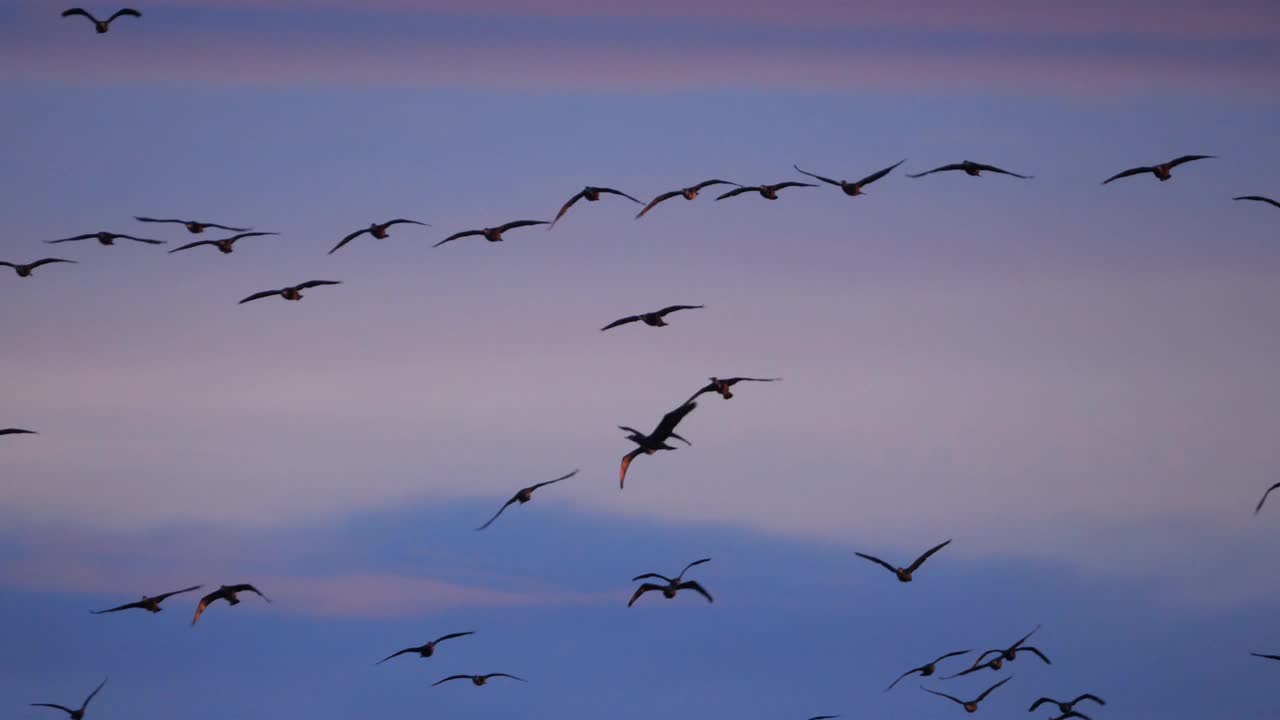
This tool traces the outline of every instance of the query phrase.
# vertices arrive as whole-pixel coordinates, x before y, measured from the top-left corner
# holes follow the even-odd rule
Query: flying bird
[[[779,381],[783,378],[756,378],[744,377],[722,378],[711,377],[709,383],[700,389],[689,398],[689,403],[702,394],[713,392],[720,394],[725,399],[731,399],[733,395],[731,388],[738,383],[743,381],[754,382],[774,382]]]
[[[1232,199],[1236,201],[1244,200],[1249,201],[1254,201],[1266,203],[1274,206],[1280,208],[1280,202],[1267,197],[1255,195],[1249,196],[1239,196]]]
[[[970,668],[943,679],[949,679],[970,674],[986,668],[994,670],[1001,670],[1005,661],[1012,662],[1016,660],[1017,653],[1024,652],[1031,652],[1039,657],[1047,664],[1052,663],[1038,648],[1024,646],[1025,642],[1042,627],[1038,625],[1008,648],[989,650],[982,653]],[[997,657],[986,663],[986,658],[993,654]]]
[[[161,244],[165,244],[165,241],[150,239],[140,238],[129,235],[108,232],[104,232],[91,233],[55,240],[50,240],[44,241],[48,244],[55,244],[92,239],[97,240],[102,246],[113,246],[116,239],[125,239],[137,242],[156,245]]]
[[[709,602],[714,602],[712,596],[697,581],[683,581],[683,575],[693,567],[710,561],[712,558],[703,558],[689,563],[673,579],[659,573],[647,573],[633,577],[633,582],[651,578],[655,578],[663,580],[665,584],[645,583],[638,587],[628,603],[629,608],[645,593],[653,591],[661,591],[666,600],[674,598],[680,590],[691,590],[701,595]]]
[[[475,530],[479,531],[485,529],[490,525],[510,506],[515,503],[524,504],[531,500],[533,492],[542,487],[556,483],[572,477],[578,473],[577,468],[570,473],[552,480],[539,483],[521,489],[510,499],[486,522]]]
[[[31,706],[36,707],[47,707],[61,710],[67,713],[71,720],[81,720],[84,718],[86,709],[92,700],[105,685],[107,681],[106,677],[102,682],[84,701],[79,708],[74,710],[58,704],[48,703],[32,703]]]
[[[463,632],[447,634],[420,646],[406,648],[392,654],[375,664],[381,664],[391,659],[405,654],[416,653],[422,658],[428,658],[434,655],[437,644],[446,640],[462,637],[474,634],[474,631]]]
[[[964,701],[950,695],[925,688],[920,688],[926,691],[937,696],[946,698],[960,705],[969,713],[976,713],[980,703],[996,689],[1011,680],[1013,676],[1009,676],[990,687],[975,699],[970,701]]]
[[[896,679],[886,688],[884,692],[891,690],[903,679],[915,673],[919,673],[923,677],[929,677],[934,675],[937,670],[937,664],[944,660],[969,653],[972,650],[964,650],[947,653],[924,665],[909,670],[905,672]]]
[[[30,277],[34,270],[44,265],[55,263],[71,263],[75,265],[76,261],[56,258],[46,258],[24,265],[10,262],[0,261],[0,266],[7,266],[15,270],[16,274],[20,277]]]
[[[249,592],[256,594],[270,604],[270,599],[250,584],[238,584],[229,586],[223,585],[217,590],[208,594],[201,599],[192,621],[192,626],[194,626],[204,611],[209,605],[218,600],[224,600],[231,606],[237,605],[241,602],[237,597],[238,593]]]
[[[218,240],[205,240],[193,242],[168,251],[170,254],[189,249],[202,246],[215,246],[222,254],[229,254],[233,252],[234,244],[239,240],[244,238],[262,236],[277,235],[280,233],[272,232],[247,232],[234,235],[234,236]]]
[[[600,200],[602,194],[611,194],[620,196],[642,205],[641,201],[625,193],[615,189],[602,187],[587,186],[568,200],[562,207],[547,228],[549,231],[561,219],[574,204],[583,199],[589,202],[595,202]]]
[[[959,163],[948,164],[922,173],[914,174],[908,173],[908,177],[918,178],[938,172],[955,171],[962,171],[973,177],[979,177],[982,171],[1008,175],[1023,179],[1030,179],[1034,177],[1011,172],[991,165],[965,160]]]
[[[882,566],[895,574],[900,582],[907,583],[912,581],[914,573],[934,554],[951,543],[950,539],[924,552],[908,568],[897,568],[876,557],[859,552],[855,552],[857,556]]]
[[[1251,653],[1253,656],[1265,659],[1280,661],[1280,655],[1265,654],[1257,653]]]
[[[143,596],[141,600],[129,603],[105,610],[91,611],[91,614],[104,614],[117,612],[130,609],[144,609],[153,614],[161,612],[160,603],[169,597],[193,591],[202,587],[200,584],[179,590],[161,594],[156,596]]]
[[[717,185],[733,185],[738,187],[742,185],[728,181],[713,179],[691,186],[658,195],[645,206],[634,218],[638,220],[660,203],[677,196],[681,196],[688,201],[696,199],[704,188]]]
[[[769,200],[774,200],[778,199],[777,193],[782,189],[790,187],[817,187],[814,184],[791,181],[771,185],[745,186],[740,186],[721,195],[716,198],[717,201],[743,194],[749,192],[756,192],[762,197]]]
[[[1065,702],[1046,697],[1042,697],[1035,701],[1030,707],[1028,711],[1033,712],[1043,704],[1051,704],[1056,706],[1063,717],[1068,716],[1073,713],[1076,705],[1086,700],[1090,700],[1100,705],[1105,706],[1106,704],[1104,700],[1090,693],[1083,693],[1073,700]]]
[[[98,19],[84,9],[78,7],[63,11],[60,16],[64,18],[75,16],[82,16],[89,19],[93,23],[98,34],[104,34],[108,32],[112,22],[121,16],[138,18],[143,17],[139,11],[129,8],[124,8],[117,11],[104,21]]]
[[[397,224],[413,224],[423,226],[430,226],[429,224],[409,219],[399,218],[382,223],[373,223],[367,228],[352,233],[344,237],[328,254],[332,254],[345,245],[354,239],[367,232],[376,239],[384,239],[388,237],[388,229]]]
[[[167,223],[182,224],[191,234],[199,234],[210,228],[222,229],[231,232],[246,232],[253,228],[232,227],[216,223],[201,222],[177,219],[160,219],[145,217],[135,216],[135,220],[146,223]]]
[[[444,244],[464,237],[475,236],[482,236],[490,242],[502,242],[503,234],[513,229],[522,227],[551,224],[547,221],[527,220],[519,220],[495,227],[465,231],[452,235],[437,243],[432,247],[438,247]]]
[[[667,439],[676,438],[689,444],[687,440],[679,437],[674,431],[679,422],[696,407],[696,402],[687,402],[664,416],[652,433],[646,435],[632,428],[619,426],[623,430],[629,433],[628,439],[635,443],[639,446],[624,456],[621,462],[620,477],[620,490],[624,485],[627,471],[632,461],[641,454],[651,455],[660,450],[674,450],[675,448],[667,444]]]
[[[485,685],[489,679],[496,677],[503,677],[525,682],[527,681],[516,676],[504,673],[491,673],[483,675],[467,675],[463,674],[450,676],[443,679],[432,684],[435,686],[454,680],[469,679],[476,687]]]
[[[1269,495],[1274,491],[1280,488],[1280,483],[1276,483],[1267,489],[1255,508],[1255,515],[1259,514],[1265,503]]]
[[[600,329],[603,331],[626,324],[639,321],[652,327],[661,327],[669,324],[664,320],[666,315],[677,311],[691,309],[700,309],[706,307],[702,305],[672,305],[658,311],[625,317],[612,322]]]
[[[302,299],[301,290],[319,286],[341,284],[340,281],[314,280],[297,285],[277,290],[258,292],[241,300],[238,304],[243,304],[255,300],[278,295],[287,300],[297,301]]]
[[[1121,172],[1103,181],[1103,186],[1117,179],[1123,178],[1146,173],[1152,173],[1161,181],[1166,181],[1170,179],[1172,169],[1184,163],[1202,159],[1208,159],[1217,157],[1209,155],[1185,155],[1167,162],[1152,166],[1144,166],[1132,168]]]
[[[821,715],[809,718],[808,720],[833,720],[840,717],[839,715]]]
[[[0,430],[0,436],[22,434],[38,434],[34,431],[16,428],[4,428]]]
[[[831,179],[805,171],[793,164],[793,168],[802,174],[816,179],[828,184],[840,187],[845,194],[852,197],[864,194],[863,188],[888,174],[904,162],[904,160],[878,171],[855,182]]]

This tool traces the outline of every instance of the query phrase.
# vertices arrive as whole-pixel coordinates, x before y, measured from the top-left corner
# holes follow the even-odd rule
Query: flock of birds
[[[640,220],[661,203],[679,196],[690,202],[709,186],[733,186],[715,198],[723,200],[751,193],[776,201],[782,189],[819,186],[801,180],[749,186],[717,178],[656,195],[648,204],[615,188],[588,186],[569,198],[551,220],[518,220],[491,227],[456,232],[435,243],[436,247],[467,237],[481,237],[491,243],[503,241],[504,234],[514,229],[545,225],[549,231],[580,201],[596,202],[609,195],[643,206],[634,217]],[[619,425],[634,446],[620,461],[619,486],[624,487],[629,466],[639,456],[678,449],[669,441],[690,442],[675,431],[680,422],[697,407],[696,398],[712,392],[727,400],[733,398],[732,388],[743,382],[775,382],[782,378],[711,377],[709,382],[674,409],[666,413],[650,433]],[[279,234],[209,222],[137,216],[138,223],[181,225],[188,233],[198,235],[212,229],[235,233],[226,238],[193,241],[169,251],[174,253],[207,246],[229,255],[239,240]],[[704,557],[689,563],[674,577],[650,572],[632,578],[640,583],[627,603],[630,608],[647,593],[659,592],[669,601],[686,589],[713,603],[712,594],[698,581],[684,579],[688,571],[711,560]],[[1050,665],[1051,661],[1040,648],[1026,645],[1038,626],[1010,646],[984,651],[966,668],[939,678],[945,681],[989,670],[998,672],[1025,652]],[[270,603],[266,595],[250,583],[224,585],[200,598],[190,625],[194,626],[209,606],[220,600],[231,606],[239,605],[239,594],[251,593]],[[835,180],[792,166],[804,176],[838,188],[849,197],[864,195],[864,188],[892,173],[905,159],[855,181]],[[904,568],[863,552],[854,554],[891,572],[900,583],[909,583],[928,560],[951,543],[950,539],[927,550]],[[1092,693],[1082,693],[1067,701],[1040,696],[1027,709],[1032,713],[1047,704],[1057,710],[1056,720],[1089,717],[1076,708],[1084,701],[1104,706],[1106,702]],[[1183,155],[1167,162],[1127,169],[1104,180],[1103,185],[1128,177],[1150,173],[1162,182],[1171,179],[1173,169],[1185,163],[1216,157],[1209,155]],[[908,175],[911,179],[954,170],[976,178],[985,172],[1025,179],[1034,177],[967,160]],[[602,331],[637,322],[653,327],[666,326],[666,316],[679,311],[701,309],[703,305],[675,305],[618,319],[603,326]],[[557,478],[521,488],[476,530],[485,530],[511,506],[529,503],[537,490],[575,477],[578,469]],[[374,239],[386,239],[392,227],[400,225],[430,226],[417,220],[398,218],[368,226],[345,236],[329,251],[331,255],[366,233]],[[54,244],[93,240],[110,247],[119,239],[156,246],[166,241],[107,231],[97,231],[44,242]],[[108,614],[137,609],[159,614],[166,599],[203,588],[195,585],[91,613]],[[240,300],[240,304],[274,296],[293,301],[302,300],[302,290],[341,283],[333,280],[312,280],[295,285],[254,293]],[[956,704],[969,713],[977,712],[981,703],[1013,678],[1010,674],[968,700],[930,688],[920,689]],[[105,34],[120,17],[142,18],[140,11],[125,7],[102,21],[81,7],[63,11],[62,17],[84,17],[93,23],[96,33]],[[440,642],[474,635],[474,631],[448,633],[422,645],[404,648],[378,661],[378,665],[405,654],[433,658]],[[908,676],[935,677],[940,663],[972,653],[965,649],[947,653],[899,675],[884,691],[889,692]],[[76,709],[53,703],[31,703],[64,712],[73,720],[83,720],[89,704],[107,684],[105,678]],[[46,265],[78,261],[51,257],[27,263],[0,261],[24,279]],[[455,674],[434,682],[434,686],[461,679],[481,687],[493,678],[525,679],[502,672],[475,675]],[[1266,203],[1280,208],[1280,202],[1260,195],[1245,195],[1233,199]],[[1280,482],[1269,487],[1257,504],[1254,515],[1260,513],[1271,493],[1280,488]],[[37,434],[30,429],[2,428],[0,436]],[[1261,658],[1280,662],[1280,655],[1250,653]],[[829,720],[839,716],[821,715],[809,720]]]

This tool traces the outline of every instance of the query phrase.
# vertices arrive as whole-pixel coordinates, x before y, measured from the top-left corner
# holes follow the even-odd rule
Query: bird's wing
[[[552,224],[547,221],[531,220],[520,220],[516,221],[513,221],[496,228],[500,232],[505,232],[512,229],[522,227]]]
[[[224,597],[221,588],[208,594],[201,598],[194,615],[192,622],[193,627],[209,604]]]
[[[311,280],[295,286],[298,290],[320,286],[341,284],[341,281],[315,280]]]
[[[677,585],[678,589],[689,589],[703,596],[709,602],[714,602],[713,598],[699,582],[695,581],[685,581]]]
[[[692,446],[692,443],[683,437],[673,431],[668,435],[672,438],[680,441],[684,443],[688,446]]]
[[[620,489],[624,488],[626,474],[630,464],[636,457],[644,452],[643,448],[637,448],[623,456],[620,468]]]
[[[954,657],[964,655],[973,651],[971,650],[966,650],[962,651],[957,651],[948,653],[941,656],[934,660],[932,664],[936,664],[944,660]]]
[[[76,264],[76,261],[57,258],[46,258],[33,262],[27,267],[32,270],[47,264],[58,263],[69,263]],[[11,266],[14,267],[11,263],[3,263]]]
[[[248,232],[240,233],[228,238],[224,239],[223,242],[228,242],[233,243],[238,240],[250,237],[277,235],[280,233],[276,232],[256,231],[258,232]]]
[[[987,669],[991,667],[989,663],[976,663],[975,665],[960,672],[941,678],[944,679],[951,679],[966,676],[984,669]]]
[[[136,221],[148,223],[171,223],[186,224],[186,221],[178,219],[159,219],[139,216],[135,216]]]
[[[681,577],[690,569],[695,566],[711,561],[711,558],[703,558],[698,560],[691,562],[684,567],[677,577]]]
[[[877,557],[858,552],[854,554],[864,559],[870,561],[883,567],[896,574],[897,573],[897,569],[888,563]]]
[[[1042,627],[1038,625],[1020,639],[1007,650],[1011,651],[1020,647],[1034,634]],[[992,652],[998,652],[997,650]]]
[[[472,679],[472,676],[468,675],[452,675],[434,683],[433,682],[433,686],[437,686],[446,682],[461,679]]]
[[[485,678],[504,677],[512,679],[523,682],[528,682],[522,678],[510,674],[504,673],[491,673],[484,676]]]
[[[438,247],[442,245],[464,237],[481,235],[484,233],[480,230],[470,230],[457,233],[446,238],[437,243],[432,247]]]
[[[638,321],[641,317],[637,315],[633,315],[616,320],[601,328],[601,332],[621,325],[622,325]]]
[[[597,188],[599,192],[603,193],[614,194],[629,199],[638,204],[644,204],[640,200],[624,192],[610,188]]]
[[[0,261],[0,266],[6,266],[11,268],[15,268],[21,267],[14,263],[6,261]],[[34,264],[29,267],[34,268],[35,266]]]
[[[824,177],[801,169],[796,165],[793,164],[793,168],[798,172],[802,174],[832,185],[841,186],[841,182],[836,180]]]
[[[860,186],[870,184],[883,177],[902,164],[906,159],[878,171],[859,180],[856,184]]]
[[[541,482],[529,487],[530,491],[568,479],[578,474],[579,470],[575,468],[575,470],[567,474],[552,480]]]
[[[195,585],[197,586],[192,586],[182,589],[162,594],[154,597],[153,600],[158,603],[172,596],[189,592],[199,589],[203,586],[201,585]]]
[[[489,526],[511,505],[516,502],[517,502],[518,496],[514,496],[506,502],[491,518],[482,525],[476,528],[477,532],[485,529]]]
[[[663,580],[668,584],[674,584],[674,580],[664,575],[657,573],[647,573],[637,576],[632,579],[633,582],[637,582],[643,579],[656,578]]]
[[[74,16],[82,16],[87,18],[96,23],[97,21],[88,11],[78,7],[63,11],[60,16],[64,18]]]
[[[203,241],[198,241],[187,244],[168,251],[171,254],[181,251],[205,245],[215,245],[217,241],[209,240],[201,240]]]
[[[1044,654],[1037,648],[1029,646],[1018,648],[1015,652],[1015,657],[1017,652],[1030,652],[1038,657],[1046,664],[1052,664],[1045,654]]]
[[[1012,679],[1013,675],[1011,675],[996,683],[983,692],[974,702],[980,702],[996,689],[1003,685]]]
[[[751,191],[759,192],[760,188],[759,186],[740,186],[723,194],[722,194],[716,198],[717,201],[729,198],[748,192],[753,192]]]
[[[682,191],[671,191],[657,196],[646,205],[635,217],[635,219],[639,219],[642,217],[658,204],[664,201],[680,195]]]
[[[474,631],[465,631],[463,632],[451,633],[440,637],[433,641],[433,643],[439,643],[448,640],[476,634]]]
[[[1184,155],[1170,161],[1167,164],[1170,169],[1179,165],[1189,162],[1201,159],[1209,159],[1217,156],[1203,155]]]
[[[739,377],[735,377],[721,381],[731,386],[743,381],[756,382],[774,382],[782,380],[782,377],[767,378]]]
[[[80,709],[83,712],[94,698],[103,688],[107,682],[107,678],[104,677],[104,679],[87,697],[84,701]]]
[[[32,703],[31,706],[36,707],[46,707],[59,709],[73,716],[74,711],[64,706],[51,703]]]
[[[1005,170],[995,166],[979,163],[974,165],[980,170],[1008,175],[1023,179],[1031,179],[1032,177]]]
[[[650,591],[662,589],[662,586],[650,583],[645,583],[638,587],[626,606],[630,607],[633,606],[636,601],[644,594]]]
[[[908,572],[914,572],[927,560],[934,554],[951,543],[951,539],[931,548],[915,560],[908,568]]]
[[[1058,704],[1056,700],[1046,697],[1042,697],[1038,699],[1028,708],[1028,712],[1034,712],[1043,704],[1047,703],[1054,704]]]
[[[429,226],[429,224],[410,219],[398,218],[389,221],[383,224],[383,227],[388,227],[400,224],[413,224],[423,226]]]
[[[215,228],[225,230],[232,232],[244,232],[250,230],[250,228],[233,227],[215,223],[199,223],[208,228]]]
[[[567,211],[579,200],[585,196],[586,190],[584,189],[569,199],[561,208],[550,224],[550,227],[554,227],[555,223],[564,216]]]
[[[245,583],[230,587],[232,592],[251,592],[257,595],[267,602],[271,602],[269,598],[255,587],[253,585]]]
[[[716,386],[715,383],[708,383],[692,395],[686,402],[686,404],[693,402],[696,398],[702,394],[712,392],[716,390]]]
[[[1241,196],[1233,198],[1233,200],[1245,200],[1262,202],[1270,204],[1277,207],[1280,207],[1280,202],[1264,196]]]
[[[282,290],[274,290],[270,291],[262,291],[249,296],[241,300],[238,304],[243,304],[252,301],[264,298],[282,294]]]
[[[1277,489],[1280,489],[1280,483],[1276,483],[1267,489],[1255,508],[1255,515],[1257,515],[1261,510],[1270,494]]]
[[[661,439],[671,435],[675,428],[682,420],[687,415],[696,408],[696,403],[689,402],[682,405],[676,409],[666,413],[650,437]]]
[[[1100,705],[1106,706],[1105,701],[1095,695],[1088,693],[1083,693],[1076,698],[1072,702],[1073,705],[1085,700],[1091,700]]]
[[[47,244],[57,244],[67,242],[79,241],[92,238],[96,238],[96,233],[90,233],[71,237],[54,240],[49,240],[43,241]]]
[[[117,235],[116,237],[120,239],[125,239],[137,242],[156,245],[161,244],[167,244],[167,241],[164,241],[137,237],[128,235]]]
[[[962,170],[965,167],[963,163],[954,163],[942,166],[917,174],[912,174],[908,173],[908,177],[915,178],[923,177],[933,173],[958,170]]]
[[[1143,166],[1128,169],[1112,176],[1101,183],[1104,185],[1114,181],[1114,180],[1155,171],[1153,166]]]
[[[112,613],[124,610],[143,607],[143,602],[137,601],[108,609],[97,611],[90,611],[91,614],[103,614]]]
[[[816,185],[809,183],[793,181],[789,181],[771,186],[775,191],[790,187],[816,187]]]
[[[958,704],[965,705],[964,701],[960,700],[957,698],[948,694],[921,687],[921,689],[934,695],[946,698]]]
[[[15,428],[7,428],[3,429],[0,429],[0,435],[19,434],[36,434],[35,432],[23,429]]]
[[[732,185],[738,187],[742,186],[738,183],[717,179],[706,180],[691,187],[695,190],[699,191],[709,186],[722,185]]]
[[[883,692],[887,692],[891,690],[902,680],[914,673],[921,671],[921,668],[915,668],[905,672],[892,682]]]
[[[113,21],[117,18],[123,16],[135,17],[139,18],[143,16],[138,10],[130,8],[124,8],[115,12],[107,21],[109,23]]]
[[[338,244],[333,247],[328,253],[330,255],[334,253],[339,249],[357,237],[371,231],[367,228],[359,230],[348,235],[341,239]]]
[[[1251,653],[1251,655],[1261,658],[1280,661],[1280,655],[1275,655],[1256,653]]]
[[[688,309],[700,309],[704,307],[703,305],[672,305],[664,308],[655,313],[656,315],[664,317],[668,314],[678,311]]]
[[[411,647],[398,651],[375,663],[375,665],[381,664],[395,657],[406,654],[419,651],[421,647]]]

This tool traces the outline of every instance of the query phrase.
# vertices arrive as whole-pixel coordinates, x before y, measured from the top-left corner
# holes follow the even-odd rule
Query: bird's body
[[[532,499],[534,491],[542,487],[556,483],[572,477],[578,473],[577,468],[570,473],[552,480],[539,483],[521,489],[510,499],[486,522],[475,530],[483,530],[493,523],[508,507],[515,503],[524,504],[528,502]]]
[[[505,673],[490,673],[483,675],[455,675],[447,677],[433,684],[433,686],[437,686],[446,682],[462,679],[466,679],[471,681],[473,685],[478,687],[486,684],[490,678],[503,677],[523,682],[528,682],[521,678]]]
[[[802,182],[789,181],[781,183],[769,185],[745,186],[739,186],[717,197],[717,201],[725,199],[750,192],[756,192],[762,197],[769,200],[777,200],[779,191],[786,188],[793,187],[816,187],[816,185]]]
[[[632,428],[619,426],[630,434],[627,438],[639,446],[623,457],[620,472],[620,490],[624,485],[628,468],[632,461],[641,454],[647,454],[651,455],[660,450],[674,450],[675,448],[667,444],[668,439],[675,438],[683,440],[674,432],[675,428],[683,418],[696,408],[696,402],[686,402],[674,410],[666,413],[654,431],[646,435]]]
[[[239,604],[238,594],[246,592],[254,593],[270,604],[270,599],[251,584],[239,584],[235,585],[223,585],[218,589],[208,594],[202,598],[196,610],[191,624],[194,626],[207,607],[218,600],[225,600],[229,605],[234,606]]]
[[[50,240],[44,241],[48,244],[57,244],[91,239],[95,240],[104,246],[113,246],[116,239],[125,239],[141,243],[154,245],[165,244],[165,241],[135,237],[135,236],[102,231],[101,232],[89,233],[71,237],[54,240]]]
[[[674,579],[658,573],[646,573],[633,578],[634,583],[651,577],[665,581],[661,584],[653,583],[645,583],[639,586],[629,601],[627,606],[631,607],[643,595],[652,591],[660,591],[665,599],[674,599],[680,590],[691,590],[701,595],[709,602],[714,602],[712,596],[706,591],[704,587],[695,581],[683,581],[683,575],[691,568],[710,561],[712,558],[704,558],[688,563]]]
[[[937,172],[960,171],[972,177],[980,177],[982,172],[989,172],[1007,175],[1023,179],[1032,179],[1033,176],[1024,175],[1005,170],[991,165],[965,160],[961,162],[945,165],[917,174],[907,174],[912,178],[920,178]]]
[[[855,552],[857,556],[882,566],[895,574],[899,581],[905,583],[912,582],[914,573],[935,553],[948,545],[952,540],[948,540],[930,549],[917,558],[911,565],[905,568],[893,566],[879,558],[859,552]]]
[[[403,649],[388,656],[375,664],[381,664],[391,659],[405,654],[416,653],[422,658],[428,658],[434,655],[437,644],[446,640],[472,635],[475,631],[467,631],[463,632],[453,633],[442,636],[423,645]]]
[[[138,601],[129,603],[105,610],[91,611],[91,614],[104,614],[117,612],[130,609],[143,609],[151,613],[158,613],[162,610],[160,603],[169,597],[193,591],[199,589],[202,585],[196,585],[179,590],[161,594],[156,596],[144,596]]]
[[[1115,180],[1140,174],[1151,173],[1162,182],[1171,179],[1171,171],[1179,165],[1196,160],[1213,158],[1217,156],[1205,155],[1185,155],[1163,163],[1151,166],[1142,166],[1131,168],[1116,174],[1102,182],[1103,186]]]
[[[480,236],[490,242],[501,242],[505,233],[514,228],[551,224],[547,221],[525,220],[518,220],[500,226],[460,232],[450,236],[435,244],[434,248],[464,237],[475,236]]]
[[[238,304],[243,304],[255,300],[278,295],[286,300],[297,301],[303,299],[302,290],[318,286],[342,284],[338,281],[315,280],[277,290],[258,292],[241,300]]]
[[[969,713],[976,713],[981,702],[996,689],[1008,682],[1013,677],[1011,676],[998,682],[986,690],[975,699],[967,701],[959,699],[953,696],[925,688],[921,688],[926,691],[937,696],[946,698],[960,705]]]
[[[50,703],[32,703],[31,706],[36,707],[46,707],[61,710],[69,715],[70,720],[83,720],[87,707],[93,699],[101,690],[105,685],[107,681],[105,677],[101,684],[93,690],[78,709],[72,709],[58,704]]]
[[[634,218],[639,219],[645,215],[660,203],[675,197],[682,197],[687,201],[691,201],[697,198],[702,190],[709,186],[722,185],[733,185],[738,187],[742,185],[728,181],[713,179],[690,186],[658,195],[645,206]]]
[[[71,263],[75,265],[76,261],[57,258],[46,258],[27,264],[19,264],[10,262],[0,261],[0,266],[6,266],[12,268],[20,278],[31,277],[34,270],[45,265],[55,263]]]
[[[577,201],[584,199],[589,202],[595,202],[600,200],[602,194],[611,194],[626,198],[638,204],[643,204],[641,201],[619,190],[603,187],[587,186],[572,197],[565,203],[548,226],[548,230],[552,229],[555,225]]]
[[[250,237],[277,235],[280,233],[272,232],[263,232],[262,231],[241,233],[227,238],[216,240],[205,240],[193,242],[179,247],[169,251],[170,254],[202,246],[211,246],[215,247],[223,254],[230,254],[233,252],[235,243],[239,240]]]
[[[211,228],[220,229],[235,233],[246,232],[253,228],[233,227],[217,223],[193,221],[178,219],[161,219],[139,216],[135,216],[135,220],[146,223],[157,223],[180,224],[191,234],[200,234]]]
[[[389,235],[389,228],[397,224],[413,224],[423,226],[429,226],[428,224],[414,220],[398,218],[382,223],[373,223],[368,227],[352,233],[344,237],[335,247],[330,250],[328,254],[332,254],[342,247],[361,235],[367,233],[376,239],[386,239]]]
[[[840,187],[845,194],[851,197],[865,194],[863,188],[886,175],[903,163],[905,159],[854,182],[828,178],[805,171],[794,165],[794,169],[803,174],[828,184]]]
[[[1080,703],[1086,700],[1092,701],[1105,707],[1106,703],[1101,698],[1089,693],[1084,693],[1069,701],[1060,701],[1046,697],[1042,697],[1037,700],[1029,707],[1028,712],[1035,712],[1042,704],[1051,704],[1057,707],[1059,712],[1062,717],[1066,717],[1075,712],[1075,706]]]
[[[740,382],[774,382],[779,381],[783,378],[761,378],[741,377],[725,378],[709,377],[710,382],[692,395],[688,401],[692,401],[702,394],[714,392],[727,400],[733,397],[731,388]]]
[[[664,318],[670,313],[690,309],[703,309],[704,305],[672,305],[657,311],[639,314],[618,319],[601,328],[602,332],[622,325],[634,322],[640,322],[652,327],[662,327],[668,325]]]
[[[139,11],[129,8],[124,8],[119,10],[114,13],[106,20],[99,20],[87,11],[81,8],[73,8],[62,12],[60,16],[64,18],[76,16],[81,16],[90,20],[94,25],[97,34],[104,34],[108,32],[113,21],[120,17],[133,17],[138,18],[143,17]]]
[[[918,673],[923,677],[932,677],[937,671],[937,664],[944,660],[969,653],[972,650],[965,650],[947,653],[924,665],[914,668],[905,672],[892,682],[885,690],[886,693],[893,688],[903,679],[912,674]]]

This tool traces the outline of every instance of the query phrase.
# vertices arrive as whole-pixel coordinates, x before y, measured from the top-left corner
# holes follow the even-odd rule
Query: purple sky
[[[1279,102],[1280,8],[1273,3],[1099,2],[731,2],[156,0],[102,36],[42,0],[0,5],[3,260],[76,259],[24,279],[0,272],[3,426],[33,427],[41,435],[0,438],[0,604],[12,610],[0,659],[0,702],[22,720],[50,717],[28,701],[75,702],[110,672],[96,717],[182,712],[186,717],[527,712],[575,717],[647,713],[642,701],[675,703],[680,715],[917,717],[956,710],[912,687],[879,693],[896,673],[948,650],[1010,642],[1040,622],[1052,669],[1017,662],[1009,695],[982,715],[1019,718],[1035,695],[1099,688],[1113,716],[1276,718],[1275,673],[1248,651],[1280,652],[1275,513],[1250,511],[1280,464],[1278,209],[1231,197],[1280,194]],[[750,184],[799,179],[791,165],[851,180],[906,158],[904,165],[856,199],[829,188],[785,190],[781,199],[671,200],[638,223],[627,200],[579,203],[553,231],[517,230],[496,246],[474,238],[431,249],[454,231],[552,215],[583,184],[609,185],[644,198],[715,176]],[[707,396],[681,428],[694,447],[636,461],[624,493],[615,486],[623,423],[647,429],[712,375],[784,376],[782,383],[744,387],[730,403]],[[158,617],[89,617],[83,612],[178,586],[255,581],[276,603],[214,608],[190,631],[188,597]],[[671,570],[705,554],[714,607],[687,598],[623,614],[632,574]],[[163,251],[193,238],[177,227],[139,225],[132,215],[189,217],[282,232],[243,241],[229,257],[206,247],[170,256]],[[902,560],[949,536],[956,542],[910,587],[852,556],[855,549]],[[373,659],[456,628],[481,632],[447,656],[371,670]],[[531,676],[529,687],[424,687],[438,675],[491,669]],[[1220,156],[1178,168],[1170,183],[1144,176],[1099,186],[1113,172],[1190,152]],[[675,303],[706,304],[660,328],[597,329],[614,318]],[[515,489],[579,467],[582,473],[472,533]],[[41,243],[100,228],[168,240],[168,246]],[[1037,177],[904,176],[967,158]],[[344,281],[293,303],[238,298],[314,278]],[[347,232],[395,216],[432,223],[402,227],[325,254]]]

